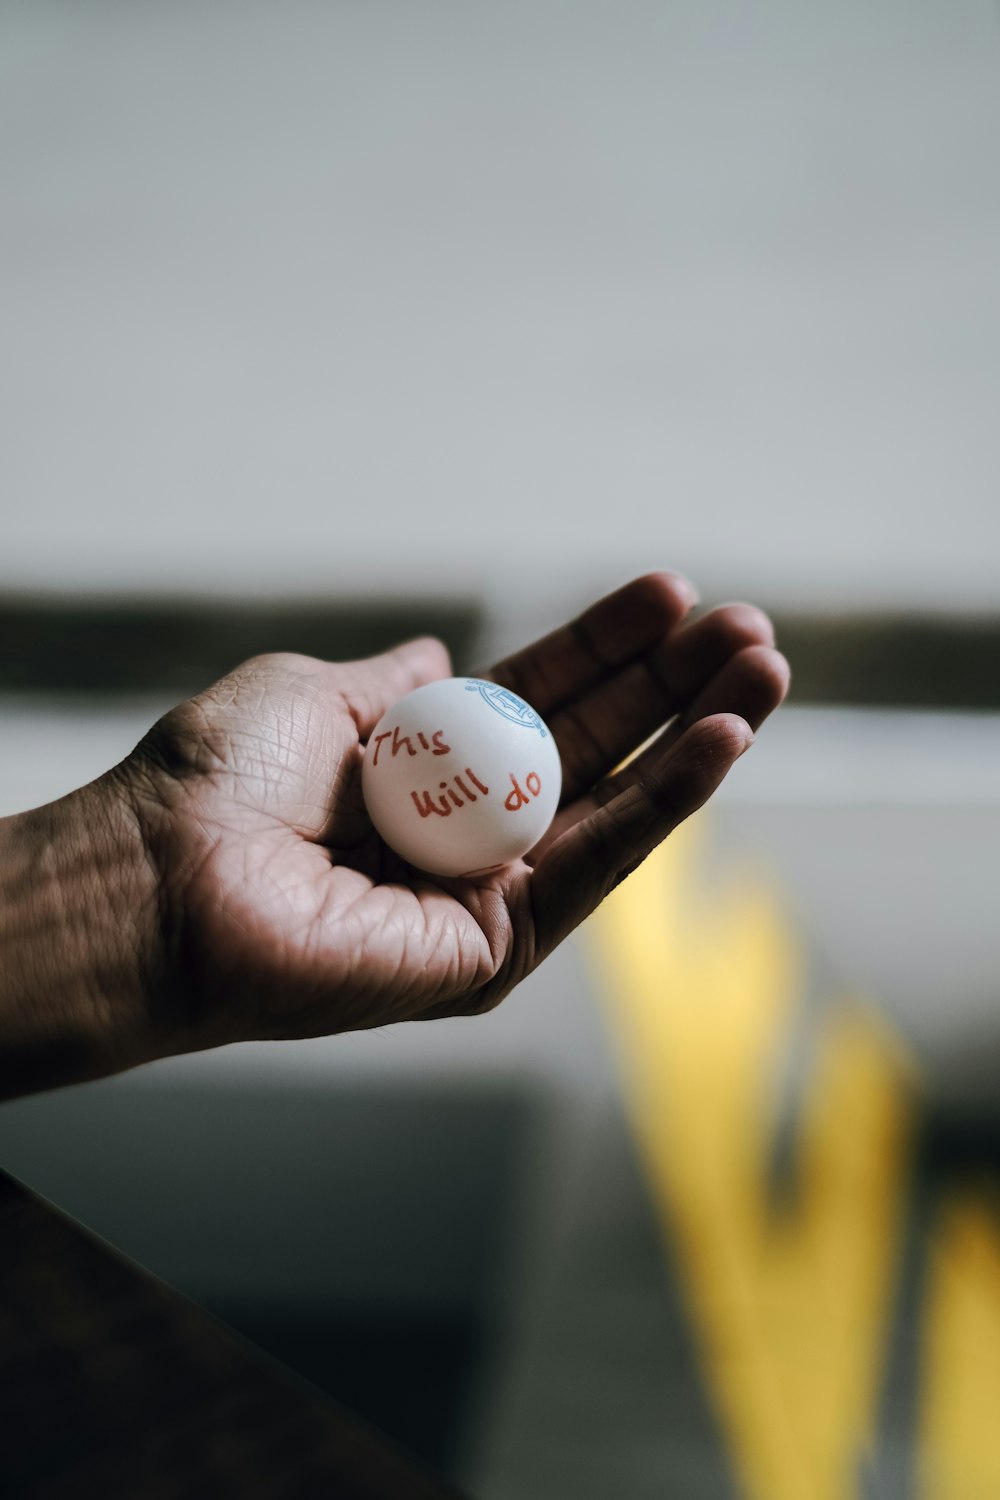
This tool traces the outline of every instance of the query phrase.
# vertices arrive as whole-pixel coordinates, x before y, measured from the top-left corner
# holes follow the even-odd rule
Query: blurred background
[[[1000,1493],[1000,949],[995,851],[1000,841],[1000,14],[992,0],[653,0],[419,4],[3,0],[0,20],[0,814],[55,798],[120,760],[159,711],[256,650],[352,656],[421,630],[441,633],[465,668],[529,638],[641,570],[675,566],[698,581],[707,603],[748,596],[773,611],[796,678],[791,699],[710,807],[611,899],[595,920],[490,1017],[318,1041],[231,1048],[4,1107],[0,1164],[486,1500],[994,1497]]]

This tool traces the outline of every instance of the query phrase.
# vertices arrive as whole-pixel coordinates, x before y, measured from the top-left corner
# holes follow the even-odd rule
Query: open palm
[[[122,767],[158,878],[164,936],[163,997],[183,1049],[248,1038],[307,1036],[490,1008],[534,968],[673,827],[706,801],[752,738],[751,731],[782,701],[789,676],[765,616],[748,605],[729,605],[687,622],[693,596],[684,579],[652,573],[600,601],[572,622],[483,674],[519,692],[547,719],[563,761],[563,798],[553,828],[527,858],[485,877],[433,881],[398,859],[374,832],[361,799],[360,767],[367,738],[384,711],[408,691],[451,671],[445,647],[428,638],[366,661],[336,664],[287,654],[255,658],[161,720]]]

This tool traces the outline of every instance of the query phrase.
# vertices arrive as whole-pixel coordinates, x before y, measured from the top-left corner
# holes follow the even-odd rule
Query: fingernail
[[[755,741],[755,735],[753,731],[749,730],[743,747],[740,753],[741,756],[749,750]]]
[[[680,586],[687,596],[690,604],[695,605],[701,602],[701,594],[695,584],[685,575],[673,570],[668,569],[664,571],[675,584]]]

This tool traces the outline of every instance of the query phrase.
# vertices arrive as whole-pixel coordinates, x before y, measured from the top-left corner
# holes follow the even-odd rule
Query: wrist
[[[160,963],[158,951],[157,887],[135,816],[111,774],[59,801],[0,822],[0,921],[4,931],[0,977],[0,1098],[110,1074],[158,1056],[151,1002]]]

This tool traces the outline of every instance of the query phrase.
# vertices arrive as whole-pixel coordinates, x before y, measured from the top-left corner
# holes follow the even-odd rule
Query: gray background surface
[[[534,619],[640,567],[678,565],[718,591],[805,602],[898,601],[953,607],[995,603],[1000,531],[1000,173],[1000,24],[992,0],[818,0],[445,3],[140,4],[7,0],[0,11],[0,405],[4,414],[1,584],[334,591],[357,587],[482,588],[506,617]]]

